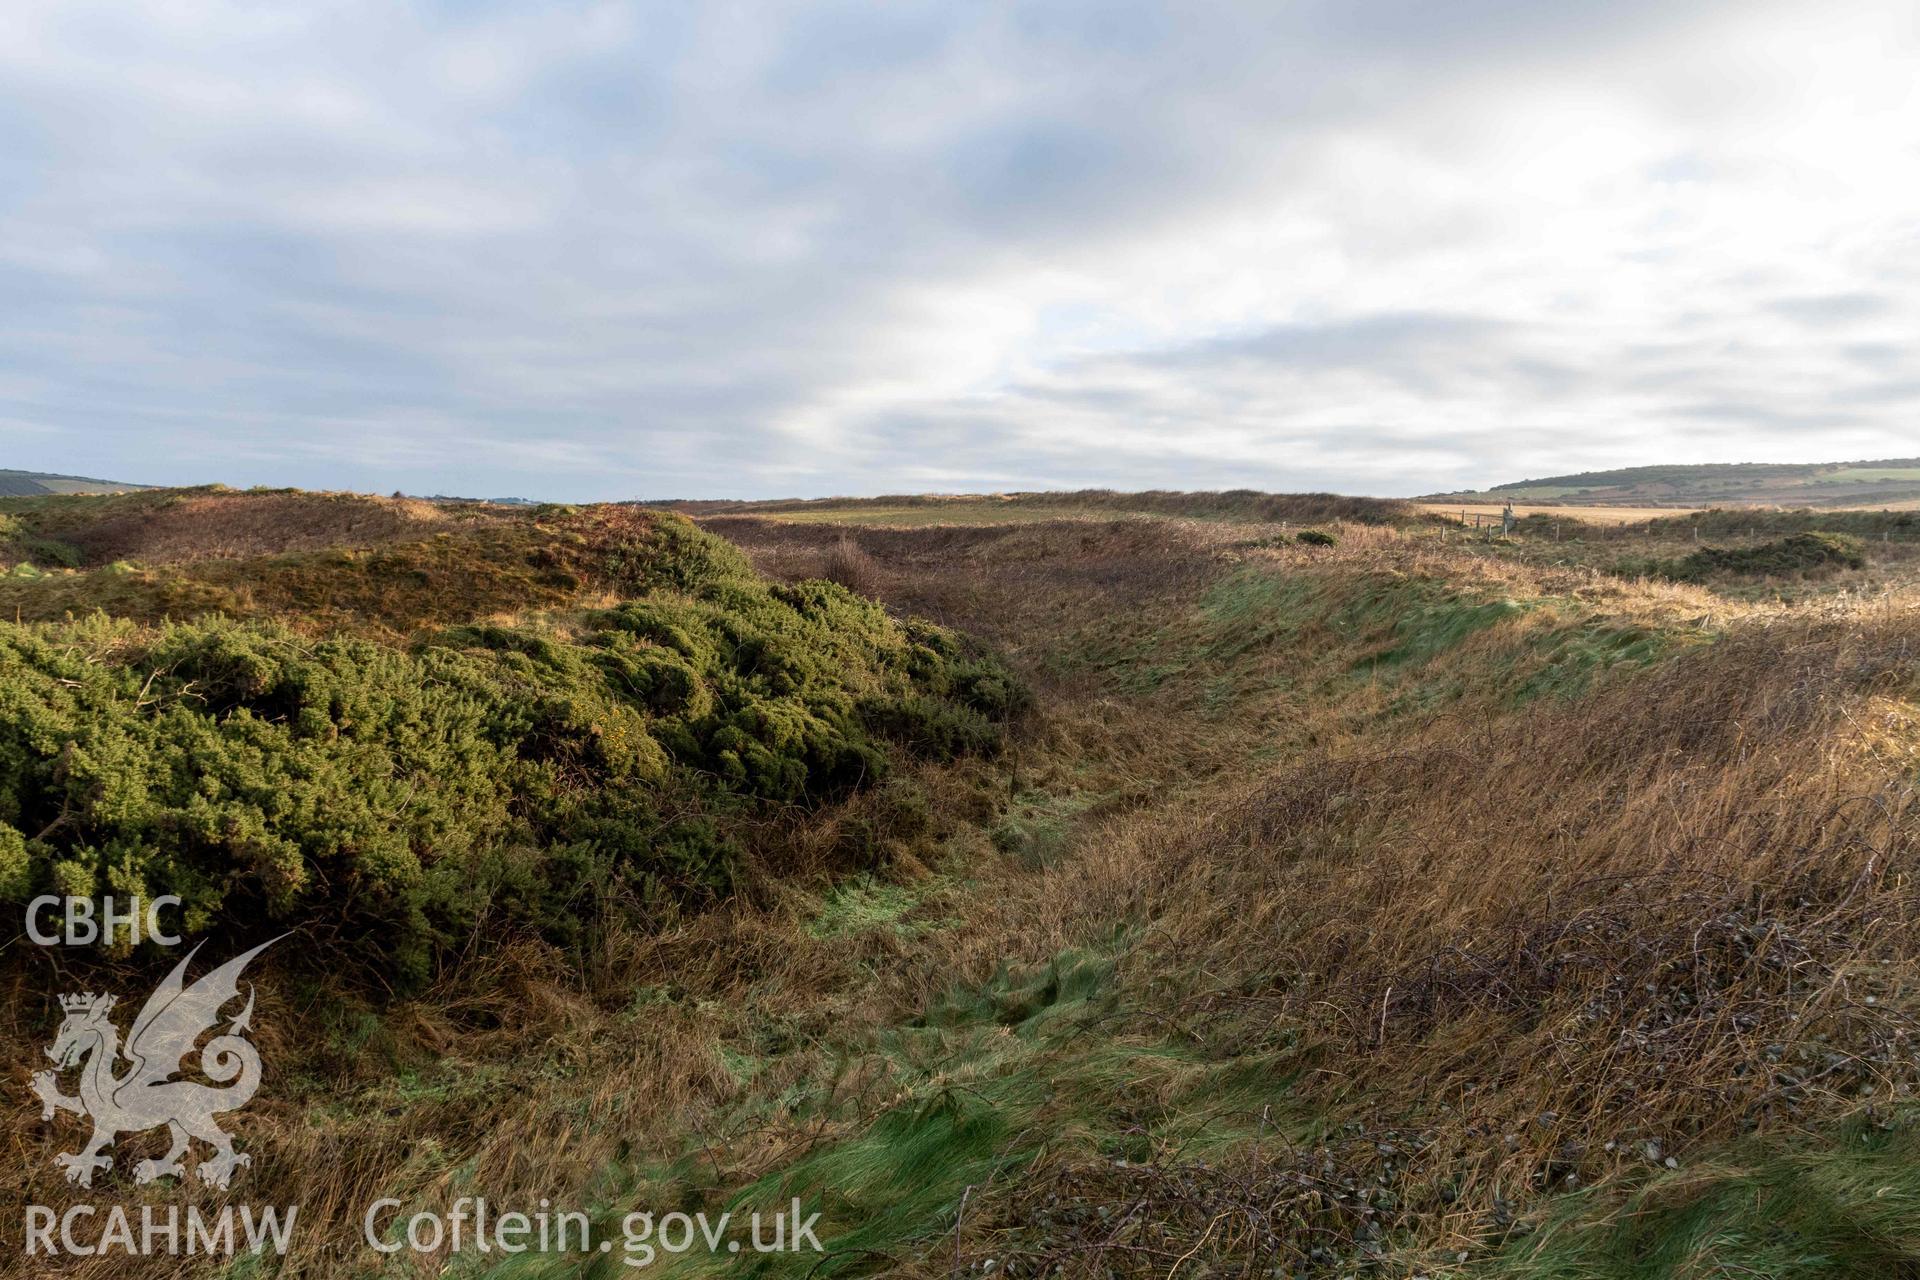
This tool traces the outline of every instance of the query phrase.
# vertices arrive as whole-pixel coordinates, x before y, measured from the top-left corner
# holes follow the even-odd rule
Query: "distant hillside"
[[[0,497],[33,496],[49,494],[77,494],[129,492],[151,488],[149,486],[74,476],[5,469],[0,469]]]
[[[1561,475],[1501,484],[1486,490],[1433,496],[1433,500],[1462,500],[1566,503],[1570,505],[1673,506],[1890,507],[1920,505],[1920,458],[1813,464],[1722,464],[1649,466]]]
[[[857,523],[899,521],[910,524],[943,523],[951,516],[959,524],[1001,519],[1090,517],[1109,519],[1129,514],[1182,518],[1309,523],[1339,520],[1378,525],[1418,515],[1405,501],[1320,493],[1273,494],[1249,490],[1120,492],[1103,489],[980,494],[931,494],[750,501],[720,500],[662,500],[641,504],[676,510],[695,517],[718,515],[765,515],[793,519],[815,518]]]

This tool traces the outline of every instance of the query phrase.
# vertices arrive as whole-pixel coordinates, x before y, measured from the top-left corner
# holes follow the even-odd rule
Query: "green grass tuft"
[[[1883,1127],[1862,1116],[1832,1135],[1749,1140],[1708,1160],[1655,1176],[1626,1196],[1604,1190],[1564,1197],[1539,1229],[1511,1244],[1475,1274],[1530,1280],[1648,1280],[1676,1276],[1765,1276],[1772,1280],[1834,1280],[1841,1277],[1888,1277],[1920,1274],[1920,1130],[1910,1113]]]

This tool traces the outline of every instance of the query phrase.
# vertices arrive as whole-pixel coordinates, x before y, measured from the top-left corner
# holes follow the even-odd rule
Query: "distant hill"
[[[0,497],[33,496],[51,494],[117,493],[143,490],[153,487],[149,486],[82,477],[6,469],[0,469]]]
[[[1433,495],[1427,500],[1498,501],[1644,507],[1779,506],[1783,507],[1870,508],[1920,506],[1920,458],[1808,464],[1721,464],[1648,466],[1554,476],[1502,484],[1480,491]]]
[[[1109,519],[1126,514],[1183,518],[1310,523],[1337,519],[1377,525],[1417,516],[1417,511],[1402,500],[1319,493],[1274,494],[1251,490],[1119,492],[1105,489],[977,494],[901,494],[861,498],[849,497],[755,500],[648,500],[635,505],[664,507],[696,517],[723,515],[757,515],[863,523],[896,521],[911,524],[943,523],[951,515],[957,523],[999,522],[1004,519],[1084,517]]]

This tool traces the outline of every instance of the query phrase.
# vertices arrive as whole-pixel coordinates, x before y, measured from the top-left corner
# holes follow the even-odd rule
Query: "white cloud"
[[[1910,9],[1892,3],[1370,3],[954,6],[346,5],[293,9],[217,3],[105,6],[20,0],[0,16],[0,400],[0,462],[176,482],[210,479],[585,497],[1100,483],[1420,490],[1586,466],[1665,461],[1810,459],[1915,452],[1913,351],[1920,336],[1920,101]]]

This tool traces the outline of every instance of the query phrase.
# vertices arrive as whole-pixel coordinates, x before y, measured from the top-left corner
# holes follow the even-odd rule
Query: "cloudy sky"
[[[1321,488],[1399,494],[1649,461],[1823,460],[1920,454],[1920,10],[1909,0],[1444,0],[781,4],[463,0],[9,1],[0,7],[0,465],[162,483],[210,481],[563,498],[805,494],[1073,486]]]

